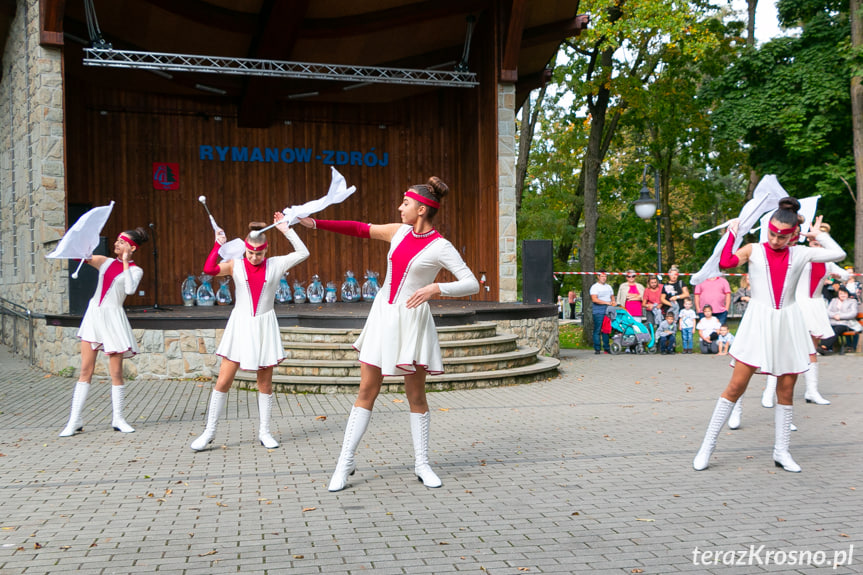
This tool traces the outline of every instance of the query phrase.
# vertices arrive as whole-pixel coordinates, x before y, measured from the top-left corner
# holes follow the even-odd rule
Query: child
[[[691,354],[693,349],[693,336],[695,325],[696,313],[692,308],[692,302],[691,298],[687,297],[683,300],[683,309],[679,313],[679,325],[682,338],[683,354]]]
[[[672,311],[668,311],[665,316],[665,320],[661,322],[656,332],[659,337],[660,347],[661,354],[675,354],[674,349],[676,345],[676,323],[674,319],[674,314]]]
[[[720,327],[718,332],[719,336],[717,341],[718,347],[718,355],[727,355],[731,344],[734,340],[734,335],[730,333],[727,324],[722,324]]]
[[[696,328],[699,332],[700,344],[700,350],[702,354],[717,354],[719,350],[717,341],[718,339],[718,331],[721,326],[719,321],[712,313],[712,306],[706,305],[701,309],[705,316],[697,322]]]

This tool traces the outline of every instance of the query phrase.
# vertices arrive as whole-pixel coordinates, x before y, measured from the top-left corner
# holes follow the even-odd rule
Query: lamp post
[[[658,171],[650,165],[646,163],[642,177],[642,186],[640,192],[639,198],[633,202],[634,209],[637,215],[642,219],[646,221],[657,215],[657,273],[662,275],[662,246],[661,227],[660,192],[660,177]],[[655,178],[655,197],[651,197],[646,177],[648,168],[653,170]]]

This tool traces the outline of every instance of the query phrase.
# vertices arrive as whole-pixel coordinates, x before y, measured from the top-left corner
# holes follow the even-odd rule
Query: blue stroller
[[[607,307],[606,314],[611,323],[610,352],[616,356],[626,349],[631,353],[642,354],[646,353],[655,354],[657,350],[656,340],[653,325],[649,324],[646,326],[634,318],[628,311],[620,307]]]

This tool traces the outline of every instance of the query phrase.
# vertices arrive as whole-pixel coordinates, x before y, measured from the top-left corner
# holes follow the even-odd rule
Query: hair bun
[[[448,194],[449,190],[448,186],[439,178],[435,176],[429,178],[427,183],[433,194],[439,201]]]
[[[800,207],[799,201],[795,198],[789,196],[784,198],[780,199],[778,205],[779,209],[787,210],[795,212],[799,211]]]
[[[248,226],[251,232],[252,231],[258,231],[268,226],[267,225],[267,224],[263,222],[250,222]]]

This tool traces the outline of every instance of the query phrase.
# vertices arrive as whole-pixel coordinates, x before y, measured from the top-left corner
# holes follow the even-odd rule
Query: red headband
[[[417,193],[412,190],[407,190],[405,193],[405,197],[411,198],[421,203],[434,208],[440,208],[440,203],[432,199],[427,198]]]
[[[246,241],[244,242],[247,250],[254,252],[259,252],[265,250],[268,246],[267,242],[264,243],[258,246],[251,245],[251,244]]]
[[[789,228],[781,230],[774,226],[771,219],[768,223],[768,229],[776,234],[781,235],[789,235],[797,233],[798,227],[796,226]]]
[[[139,245],[128,236],[122,233],[118,235],[118,239],[121,239],[125,241],[129,244],[138,249]]]

